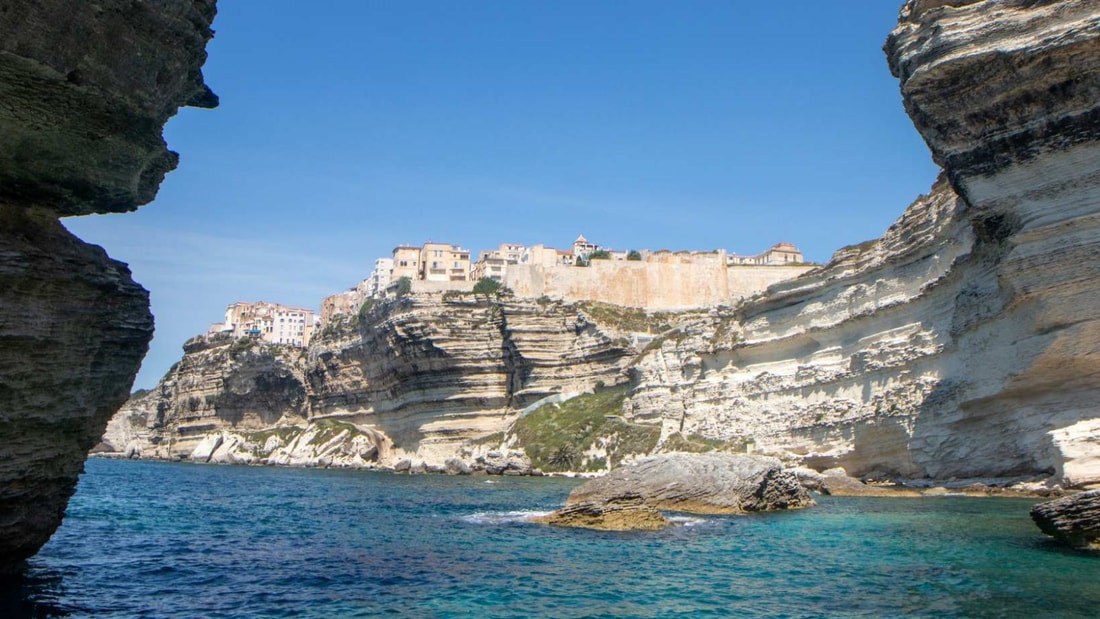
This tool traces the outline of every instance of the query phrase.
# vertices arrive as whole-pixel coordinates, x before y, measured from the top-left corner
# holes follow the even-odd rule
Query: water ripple
[[[1092,617],[1100,600],[1100,559],[1046,543],[1027,519],[1028,501],[953,498],[907,501],[822,498],[817,508],[793,513],[725,517],[673,515],[676,526],[654,534],[566,530],[529,523],[559,505],[578,480],[401,476],[359,472],[201,466],[91,460],[61,529],[35,559],[24,582],[0,587],[0,616],[143,617],[460,617],[726,617],[1033,616]]]

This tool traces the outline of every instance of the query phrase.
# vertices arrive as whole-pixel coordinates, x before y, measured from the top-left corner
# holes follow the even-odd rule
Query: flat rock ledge
[[[841,468],[836,468],[824,471],[821,478],[820,491],[824,494],[841,497],[919,497],[923,494],[918,490],[895,486],[880,486],[867,484],[858,479],[848,476],[845,470]]]
[[[566,510],[579,505],[611,506],[640,504],[652,509],[703,514],[738,514],[809,507],[816,504],[794,473],[783,468],[780,460],[765,457],[727,454],[689,454],[673,453],[640,460],[634,464],[615,469],[606,476],[591,480],[574,489],[568,497]]]
[[[657,509],[647,506],[640,495],[626,495],[606,503],[588,501],[569,505],[546,516],[532,518],[532,521],[558,527],[581,528],[605,531],[656,531],[671,525],[671,521],[661,514]]]
[[[1100,550],[1100,490],[1094,490],[1039,504],[1032,508],[1030,515],[1042,531],[1059,541],[1079,549]]]

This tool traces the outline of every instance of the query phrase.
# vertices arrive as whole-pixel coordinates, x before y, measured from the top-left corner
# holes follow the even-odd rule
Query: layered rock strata
[[[841,250],[828,265],[794,281],[777,285],[720,321],[687,329],[680,339],[667,341],[637,365],[640,387],[627,405],[631,418],[661,422],[665,436],[690,432],[822,468],[840,466],[860,477],[945,477],[1050,476],[1069,486],[1100,482],[1100,324],[1096,310],[1100,290],[1100,64],[1100,12],[1092,1],[908,2],[886,46],[891,68],[900,79],[906,108],[947,174],[878,240]]]
[[[228,450],[229,438],[222,435],[222,429],[231,429],[241,433],[258,432],[282,426],[305,425],[308,407],[304,370],[305,353],[298,348],[269,344],[258,340],[200,336],[185,343],[183,357],[150,392],[133,399],[111,419],[103,436],[104,449],[129,456],[159,459],[180,459],[195,456],[196,460],[209,461],[212,455],[211,440]]]
[[[511,299],[492,300],[476,295],[451,292],[442,294],[415,294],[334,318],[306,351],[244,340],[197,338],[186,346],[183,360],[149,393],[128,403],[115,417],[105,436],[106,450],[139,457],[333,466],[394,466],[403,461],[445,471],[447,461],[461,455],[469,467],[494,472],[531,471],[530,462],[520,463],[497,443],[477,441],[504,432],[528,405],[626,380],[622,371],[633,353],[628,340],[593,323],[576,306]],[[267,431],[282,431],[285,444],[314,424],[343,423],[353,429],[342,440],[367,442],[354,447],[330,445],[321,453],[308,452],[286,457],[251,436]],[[214,452],[207,447],[221,438]],[[295,445],[314,445],[316,438]]]
[[[625,313],[513,300],[493,303],[460,293],[420,295],[332,322],[311,348],[306,370],[307,420],[339,419],[390,438],[393,458],[441,463],[460,452],[475,458],[515,444],[475,446],[478,440],[505,430],[524,408],[545,398],[619,382],[624,368],[635,386],[622,411],[628,423],[660,425],[659,450],[713,448],[769,454],[819,470],[840,467],[862,478],[1048,478],[1062,485],[1083,486],[1100,481],[1100,393],[1100,327],[1095,309],[1100,298],[1100,198],[1100,154],[1097,140],[1100,78],[1100,15],[1086,0],[923,1],[907,2],[885,48],[909,112],[945,172],[928,194],[917,199],[880,239],[842,249],[829,264],[733,307],[673,318],[656,330],[631,327]],[[659,335],[634,359],[624,336],[639,329]]]
[[[61,227],[58,216],[127,211],[151,201],[163,176],[176,165],[177,156],[166,149],[160,130],[180,105],[214,106],[217,100],[202,81],[201,70],[214,12],[214,0],[169,0],[152,4],[113,0],[91,3],[14,0],[0,7],[0,150],[0,564],[0,572],[17,571],[23,559],[35,553],[59,524],[89,448],[96,443],[110,415],[124,402],[152,334],[147,295],[131,278],[124,264],[110,260],[100,248],[84,244]]]
[[[1100,550],[1100,491],[1089,491],[1036,505],[1030,512],[1031,517],[1043,532],[1059,541],[1079,549]]]
[[[531,518],[533,522],[568,528],[581,528],[605,531],[655,531],[668,527],[672,523],[655,508],[646,505],[639,495],[618,497],[605,503],[587,501],[569,505],[548,515]]]

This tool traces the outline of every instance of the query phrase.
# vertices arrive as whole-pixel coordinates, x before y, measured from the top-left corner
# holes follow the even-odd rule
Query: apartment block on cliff
[[[390,276],[390,281],[394,282],[405,276],[412,280],[420,279],[421,247],[406,245],[400,245],[395,247],[392,253],[392,266]]]
[[[271,343],[291,345],[303,347],[307,344],[318,323],[318,318],[312,310],[292,307],[262,301],[258,302],[240,302],[229,305],[226,310],[225,322],[211,325],[210,333],[230,334],[235,337],[255,337]]]
[[[420,267],[418,280],[442,282],[453,281],[468,281],[470,273],[470,251],[455,245],[443,243],[426,242],[421,249]]]
[[[374,267],[370,275],[366,281],[366,292],[367,296],[375,297],[381,294],[390,284],[394,265],[394,258],[378,258],[375,262]]]
[[[503,281],[507,271],[508,266],[523,263],[530,255],[531,249],[523,245],[511,243],[502,243],[497,249],[480,251],[478,259],[471,267],[470,280],[477,281],[486,277],[499,281]]]

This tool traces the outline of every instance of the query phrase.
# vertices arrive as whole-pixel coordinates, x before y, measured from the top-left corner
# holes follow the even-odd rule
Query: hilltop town
[[[796,277],[814,266],[805,262],[801,250],[789,243],[778,243],[758,255],[741,255],[720,249],[711,251],[619,250],[595,245],[581,234],[567,251],[543,245],[500,244],[497,248],[480,252],[476,261],[471,261],[471,252],[459,245],[429,241],[420,246],[397,245],[390,256],[375,259],[371,274],[352,289],[324,298],[319,315],[312,310],[264,302],[236,302],[227,308],[224,322],[212,324],[209,333],[261,339],[271,343],[303,347],[308,344],[312,334],[336,316],[356,313],[366,300],[393,296],[402,287],[413,293],[471,292],[478,281],[488,277],[521,297],[558,299],[569,302],[591,300],[650,310],[687,310],[733,301],[764,291],[769,285]]]

